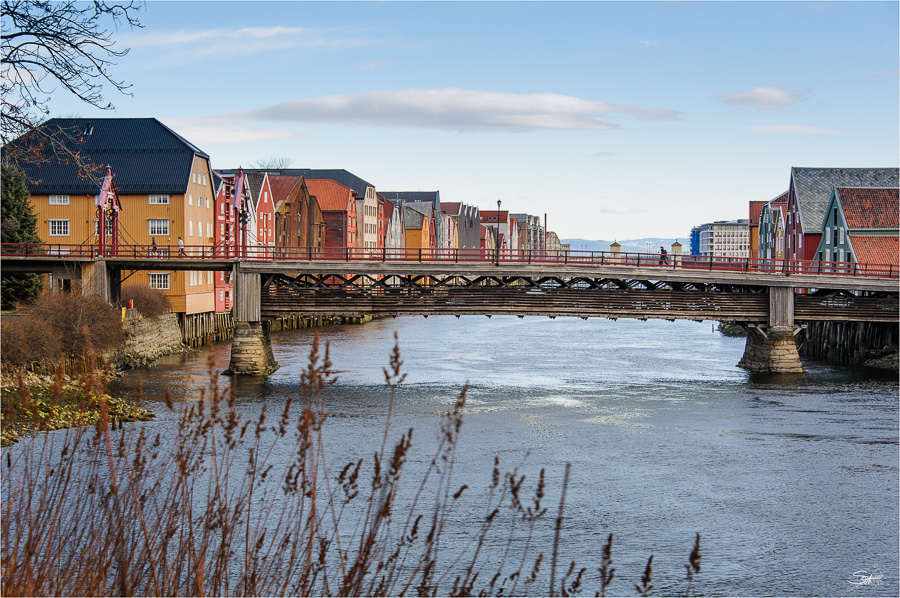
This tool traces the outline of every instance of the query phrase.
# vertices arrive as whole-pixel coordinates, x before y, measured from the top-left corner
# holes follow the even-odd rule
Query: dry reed
[[[384,372],[390,400],[382,446],[370,461],[360,458],[334,470],[326,458],[322,433],[327,417],[324,398],[335,379],[327,344],[322,350],[317,337],[301,379],[301,397],[287,401],[281,413],[269,414],[264,407],[256,420],[245,419],[237,407],[235,387],[221,388],[210,360],[210,384],[199,401],[179,406],[172,438],[157,431],[163,424],[114,426],[105,405],[97,425],[36,436],[8,456],[3,475],[2,595],[238,595],[371,596],[394,595],[577,595],[597,581],[598,595],[606,595],[613,578],[611,533],[603,550],[598,581],[572,561],[558,577],[568,466],[554,522],[547,519],[545,471],[529,491],[517,469],[504,473],[497,458],[482,503],[484,514],[468,541],[453,544],[445,539],[454,509],[470,488],[453,480],[467,391],[464,387],[440,421],[438,446],[412,486],[403,483],[414,430],[408,429],[391,445],[388,432],[395,393],[405,377],[397,345]],[[554,539],[549,556],[537,548],[536,531],[541,524],[552,528]],[[688,584],[699,570],[699,534],[688,565]],[[650,557],[638,592],[645,596],[652,590]],[[487,546],[496,546],[495,533],[507,547],[488,554]],[[100,384],[98,377],[84,380],[86,386]]]

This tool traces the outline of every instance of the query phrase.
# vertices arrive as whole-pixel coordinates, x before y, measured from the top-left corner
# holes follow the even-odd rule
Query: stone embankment
[[[127,338],[125,343],[117,350],[104,356],[104,361],[119,369],[147,367],[163,356],[187,352],[194,348],[214,342],[234,338],[236,327],[230,314],[199,314],[195,316],[180,316],[176,314],[168,314],[154,318],[141,318],[135,313],[123,323]],[[333,325],[360,324],[371,321],[373,317],[315,316],[290,315],[267,322],[269,332]]]

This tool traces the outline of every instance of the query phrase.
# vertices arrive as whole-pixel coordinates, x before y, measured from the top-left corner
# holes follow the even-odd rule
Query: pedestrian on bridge
[[[184,256],[185,254],[184,247],[184,243],[181,237],[179,235],[178,240],[179,256]]]
[[[155,257],[157,254],[157,245],[154,237],[151,240],[150,256]]]
[[[660,248],[660,257],[659,264],[664,266],[667,262],[667,253],[666,249],[662,246]]]

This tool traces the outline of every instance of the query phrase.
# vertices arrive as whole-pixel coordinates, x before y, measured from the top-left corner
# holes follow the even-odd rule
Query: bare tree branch
[[[45,160],[47,153],[66,156],[80,164],[86,158],[67,148],[63,141],[77,137],[78,131],[46,131],[39,126],[50,114],[50,96],[62,88],[86,103],[102,109],[114,108],[103,96],[105,86],[110,85],[118,91],[130,95],[130,85],[113,77],[111,71],[115,61],[128,53],[128,49],[116,50],[113,34],[121,23],[133,28],[142,26],[136,16],[144,4],[137,2],[110,3],[103,1],[86,2],[66,1],[2,0],[0,7],[2,26],[0,45],[0,94],[2,98],[2,113],[0,121],[0,138],[4,147],[4,161]],[[7,147],[10,141],[24,136],[28,138],[12,147]]]

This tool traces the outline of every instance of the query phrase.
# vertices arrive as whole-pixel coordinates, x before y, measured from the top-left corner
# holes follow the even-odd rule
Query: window
[[[69,236],[69,219],[48,219],[49,229],[49,236]]]
[[[148,203],[152,205],[162,205],[169,204],[170,196],[163,194],[154,194],[149,196]]]
[[[149,285],[151,289],[165,290],[169,290],[170,286],[169,279],[170,275],[167,273],[151,273],[149,275]]]
[[[194,287],[197,283],[197,271],[196,271],[191,270],[189,274],[189,285]]]
[[[839,243],[843,244],[845,242],[844,239],[844,229],[842,228],[839,229],[839,236],[840,238]]]
[[[106,235],[111,236],[113,232],[113,221],[107,218],[106,223]],[[99,224],[97,219],[94,219],[94,235],[99,237]]]
[[[211,271],[207,271],[207,283],[209,284],[213,284],[213,272]]]
[[[70,199],[69,195],[49,195],[49,205],[70,205]]]
[[[169,236],[169,219],[148,219],[149,227],[149,236]]]
[[[206,207],[209,208],[210,208],[210,199],[208,196],[206,199]]]
[[[188,221],[189,225],[189,236],[193,236],[193,221]]]
[[[191,194],[189,194],[189,205],[192,206],[193,206],[193,199]]]
[[[197,178],[196,173],[193,173],[192,171],[192,182],[196,184],[197,180]]]

